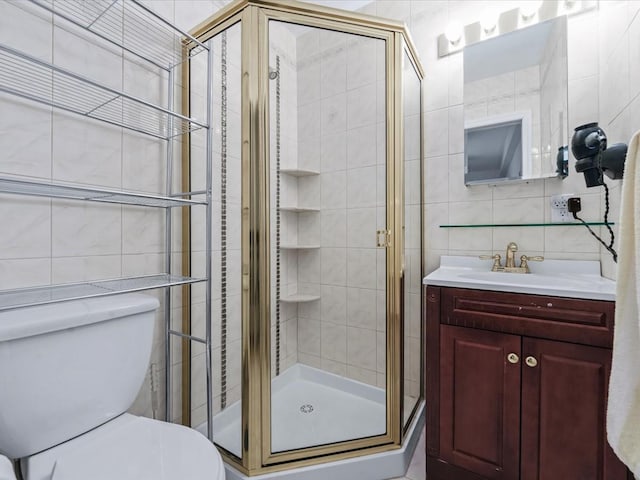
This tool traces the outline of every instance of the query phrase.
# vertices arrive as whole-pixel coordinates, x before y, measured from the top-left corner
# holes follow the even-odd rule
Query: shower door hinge
[[[381,229],[383,230],[377,230],[376,235],[376,243],[378,248],[383,248],[391,246],[391,230]]]

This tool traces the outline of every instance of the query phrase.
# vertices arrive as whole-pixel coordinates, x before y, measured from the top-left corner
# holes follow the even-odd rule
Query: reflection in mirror
[[[465,153],[466,159],[465,184],[484,183],[491,181],[517,180],[530,177],[531,169],[531,156],[526,153],[530,151],[530,115],[526,112],[517,113],[482,119],[468,122],[465,129]]]
[[[562,16],[542,23],[465,47],[464,58],[465,184],[494,183],[561,176],[558,164],[563,162],[568,139],[567,76],[567,36],[566,17]]]

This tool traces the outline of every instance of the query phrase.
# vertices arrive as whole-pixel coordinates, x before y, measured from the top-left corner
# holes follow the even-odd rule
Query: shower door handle
[[[382,229],[381,230],[377,230],[376,235],[376,243],[378,248],[385,248],[391,246],[391,230]]]

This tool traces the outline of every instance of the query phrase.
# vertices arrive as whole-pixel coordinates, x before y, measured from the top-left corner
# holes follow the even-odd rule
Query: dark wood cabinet
[[[426,292],[427,358],[427,479],[432,480],[446,479],[465,480],[626,480],[628,473],[606,442],[605,421],[607,390],[611,361],[613,302],[607,302],[449,288],[427,287]]]
[[[520,419],[520,391],[521,375],[519,365],[504,361],[508,355],[520,355],[520,337],[512,335],[452,326],[443,326],[441,330],[441,365],[440,410],[440,457],[447,462],[480,474],[485,478],[506,480],[516,478],[519,467]]]

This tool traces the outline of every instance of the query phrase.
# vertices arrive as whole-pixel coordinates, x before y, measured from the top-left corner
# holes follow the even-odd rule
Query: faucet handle
[[[484,260],[488,260],[490,259],[494,260],[493,266],[492,267],[492,271],[497,271],[502,269],[501,261],[501,257],[500,254],[495,254],[493,255],[480,255],[479,258]]]
[[[529,273],[529,270],[528,261],[537,261],[541,262],[545,260],[543,256],[531,256],[523,255],[520,257],[521,263],[520,268],[522,268],[526,269],[526,273]]]
[[[542,256],[532,256],[522,255],[520,259],[524,262],[529,261],[537,261],[541,262],[544,261],[544,257]]]

